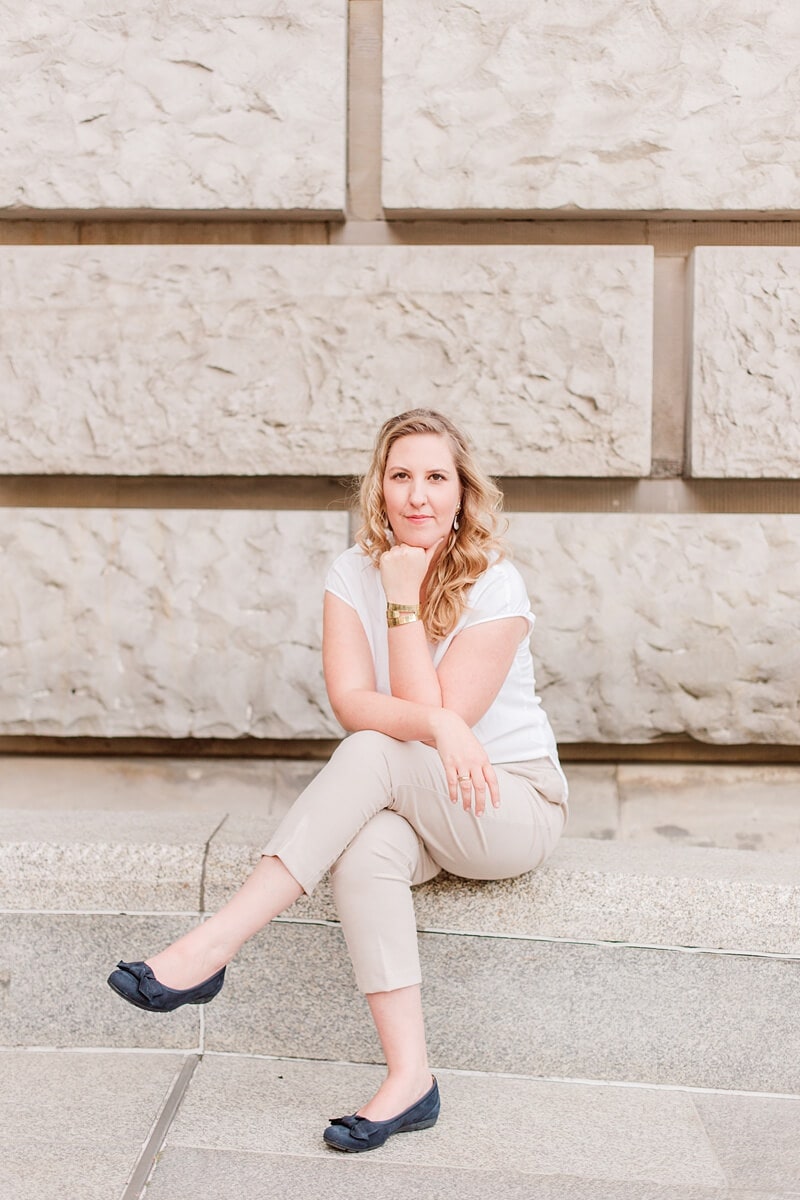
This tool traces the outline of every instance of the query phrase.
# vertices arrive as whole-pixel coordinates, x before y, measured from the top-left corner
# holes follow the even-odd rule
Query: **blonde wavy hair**
[[[491,561],[504,555],[499,530],[502,493],[478,465],[467,439],[448,418],[433,410],[418,408],[390,418],[379,431],[370,465],[360,481],[358,493],[362,524],[356,535],[356,542],[377,567],[380,558],[393,544],[384,503],[383,482],[389,452],[396,441],[412,434],[434,434],[445,438],[451,450],[462,490],[458,530],[451,529],[445,547],[437,559],[422,608],[422,617],[428,637],[433,641],[443,640],[456,625],[466,606],[466,592],[488,567]]]

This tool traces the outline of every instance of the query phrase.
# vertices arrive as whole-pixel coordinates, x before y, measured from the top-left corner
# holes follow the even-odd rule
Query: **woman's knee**
[[[374,730],[360,730],[350,734],[339,744],[332,757],[331,761],[348,762],[352,761],[355,766],[363,766],[377,759],[385,758],[399,743],[389,736]]]
[[[369,820],[330,868],[331,881],[334,891],[353,882],[362,887],[368,880],[378,877],[406,880],[410,882],[413,877],[419,852],[418,836],[404,818],[389,810],[382,810]]]

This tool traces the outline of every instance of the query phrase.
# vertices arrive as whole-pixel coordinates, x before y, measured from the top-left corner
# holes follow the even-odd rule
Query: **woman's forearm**
[[[438,676],[433,664],[423,624],[420,620],[388,629],[390,685],[392,697],[437,708],[442,706],[442,695]]]
[[[420,741],[434,745],[438,724],[444,711],[440,706],[428,705],[406,700],[369,690],[353,690],[340,698],[334,708],[337,719],[349,733],[368,729],[383,733],[400,741]]]

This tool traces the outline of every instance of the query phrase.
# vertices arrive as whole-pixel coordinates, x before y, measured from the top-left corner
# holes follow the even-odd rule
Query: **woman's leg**
[[[223,909],[161,952],[146,959],[157,980],[169,987],[181,990],[202,982],[231,960],[243,943],[304,893],[310,894],[326,870],[370,818],[391,802],[391,785],[381,753],[384,743],[399,744],[381,734],[367,731],[353,735],[342,743],[329,762],[301,794],[264,851],[264,856],[241,888]]]
[[[410,886],[434,877],[440,871],[407,821],[395,812],[384,810],[372,817],[331,867],[332,892],[360,989],[365,993],[385,1056],[387,1075],[377,1092],[357,1113],[373,1120],[388,1120],[418,1101],[431,1087],[422,1011],[417,933]]]
[[[167,948],[147,960],[156,978],[168,987],[179,989],[192,987],[213,975],[233,958],[244,942],[257,932],[274,917],[287,908],[302,894],[303,889],[277,857],[263,857],[240,889],[222,909]]]
[[[331,885],[359,987],[366,994],[386,1057],[388,1075],[374,1097],[357,1112],[374,1120],[387,1120],[417,1101],[430,1087],[419,983],[421,979],[411,887],[436,876],[442,863],[454,874],[482,878],[500,878],[519,874],[536,866],[550,853],[564,825],[563,810],[545,796],[558,800],[563,790],[560,777],[548,762],[499,770],[502,806],[478,818],[449,801],[443,769],[435,752],[418,744],[401,744],[388,739],[377,748],[391,782],[391,806],[370,819],[331,867]]]
[[[387,1064],[387,1076],[374,1096],[358,1110],[359,1114],[375,1121],[389,1120],[416,1102],[431,1088],[432,1080],[428,1065],[420,987],[418,984],[389,991],[368,994],[367,998]]]

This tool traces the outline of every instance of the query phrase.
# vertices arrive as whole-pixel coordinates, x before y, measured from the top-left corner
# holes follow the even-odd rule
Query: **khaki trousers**
[[[411,886],[433,879],[442,869],[468,879],[498,879],[518,876],[540,865],[552,851],[566,822],[564,782],[549,758],[495,766],[502,803],[493,809],[487,792],[487,810],[481,817],[450,801],[443,764],[436,750],[419,742],[402,742],[372,730],[349,735],[309,786],[301,794],[262,853],[278,857],[309,895],[329,869],[334,897],[359,988],[366,993],[392,990],[421,982],[421,978]]]

